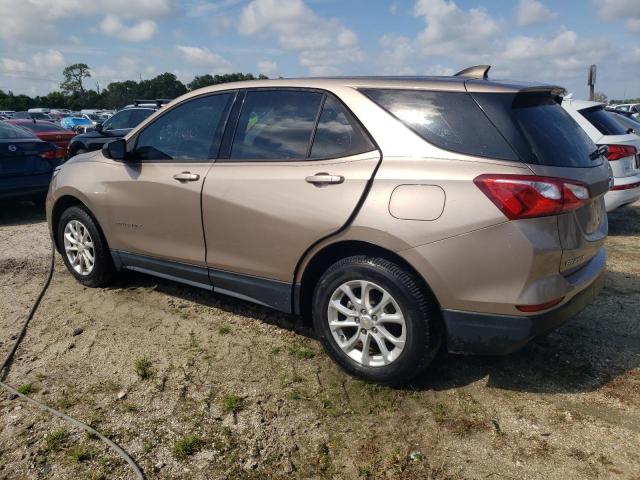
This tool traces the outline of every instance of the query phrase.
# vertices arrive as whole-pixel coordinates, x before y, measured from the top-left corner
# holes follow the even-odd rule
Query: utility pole
[[[589,97],[589,101],[594,101],[595,95],[595,88],[597,68],[595,64],[591,64],[589,68],[588,75]]]

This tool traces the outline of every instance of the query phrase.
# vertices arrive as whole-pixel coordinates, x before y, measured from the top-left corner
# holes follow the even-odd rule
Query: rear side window
[[[137,160],[148,161],[200,161],[217,157],[224,125],[233,94],[227,93],[199,97],[185,102],[168,111],[156,119],[138,135],[134,156]]]
[[[591,167],[603,162],[601,156],[590,159],[596,147],[584,131],[562,107],[555,98],[548,93],[536,93],[473,93],[473,97],[516,152],[521,160],[527,163],[561,167]]]
[[[323,97],[321,93],[305,91],[269,90],[248,91],[238,120],[230,158],[238,160],[270,161],[303,159],[307,158],[309,148],[317,117]]]
[[[615,120],[609,112],[605,111],[603,107],[599,106],[588,108],[577,111],[584,117],[603,135],[622,135],[626,134],[626,130]]]
[[[310,157],[312,159],[342,157],[371,151],[375,148],[359,127],[355,121],[340,102],[332,97],[327,97],[317,126]]]
[[[428,142],[444,149],[465,154],[509,160],[517,160],[517,155],[492,124],[470,95],[462,92],[446,92],[419,90],[377,89],[365,89],[361,91],[379,105],[388,111]]]

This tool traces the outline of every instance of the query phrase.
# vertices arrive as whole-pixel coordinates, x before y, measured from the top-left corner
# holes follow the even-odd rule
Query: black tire
[[[113,277],[115,270],[108,245],[101,231],[92,217],[84,208],[77,206],[72,206],[65,210],[60,217],[56,230],[57,239],[64,262],[67,268],[77,281],[86,286],[91,287],[101,287],[107,285]],[[76,271],[73,267],[65,251],[64,236],[64,231],[67,224],[73,220],[78,221],[85,226],[91,237],[93,243],[94,263],[93,268],[90,273],[84,275]]]
[[[437,354],[442,342],[442,324],[437,305],[431,294],[421,287],[421,281],[413,274],[403,269],[394,263],[385,259],[366,256],[351,256],[343,259],[334,264],[322,275],[314,290],[312,309],[314,328],[320,340],[331,358],[350,374],[370,382],[389,385],[403,385],[422,372]],[[342,350],[333,336],[329,327],[328,306],[333,294],[343,283],[355,280],[366,280],[380,286],[390,294],[399,306],[405,321],[406,334],[404,347],[398,357],[387,365],[375,366],[365,366],[350,357]]]

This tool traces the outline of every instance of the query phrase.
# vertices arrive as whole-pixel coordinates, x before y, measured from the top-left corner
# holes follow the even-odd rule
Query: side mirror
[[[98,123],[94,126],[94,130],[99,133],[101,133],[103,130],[103,125],[102,123]]]
[[[102,152],[105,157],[110,159],[122,161],[126,161],[127,153],[127,147],[125,139],[119,139],[106,143],[102,148]]]

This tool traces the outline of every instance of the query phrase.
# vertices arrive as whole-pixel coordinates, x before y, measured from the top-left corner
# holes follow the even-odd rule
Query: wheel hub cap
[[[395,361],[403,351],[406,339],[406,322],[397,302],[386,290],[375,283],[363,280],[352,280],[344,283],[335,290],[330,299],[327,312],[328,322],[333,338],[343,352],[356,362],[364,366],[375,367],[387,365]]]
[[[95,252],[92,238],[86,226],[81,222],[77,220],[70,220],[66,225],[64,231],[64,246],[66,255],[70,265],[73,270],[83,276],[89,275],[93,271],[95,263]]]

